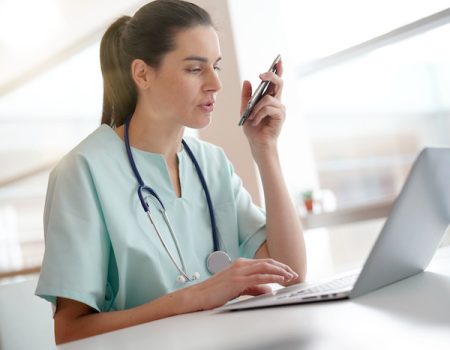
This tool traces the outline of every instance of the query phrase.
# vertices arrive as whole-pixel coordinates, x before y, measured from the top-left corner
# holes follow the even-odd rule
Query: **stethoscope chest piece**
[[[212,275],[221,271],[231,264],[231,258],[226,252],[218,250],[220,251],[215,251],[208,255],[206,264],[208,270]]]

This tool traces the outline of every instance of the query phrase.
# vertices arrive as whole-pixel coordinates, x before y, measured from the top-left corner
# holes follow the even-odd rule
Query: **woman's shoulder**
[[[94,130],[71,150],[61,158],[61,159],[57,164],[53,172],[57,172],[62,171],[67,168],[71,168],[73,170],[74,167],[87,166],[96,162],[100,159],[108,159],[115,152],[115,148],[117,148],[117,137],[109,126],[103,124]]]
[[[87,136],[76,146],[68,154],[82,154],[88,157],[92,157],[98,154],[103,154],[109,151],[113,147],[117,146],[119,140],[113,129],[106,124],[102,124],[94,130]]]

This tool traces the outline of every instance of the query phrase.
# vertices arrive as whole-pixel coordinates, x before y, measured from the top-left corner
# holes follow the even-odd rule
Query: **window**
[[[449,71],[450,67],[446,38],[449,33],[450,12],[447,1],[420,2],[392,1],[363,2],[354,0],[302,2],[265,0],[240,2],[231,0],[231,10],[243,79],[251,79],[263,71],[277,53],[282,53],[285,70],[284,75],[285,85],[284,102],[287,107],[288,115],[280,142],[283,166],[292,196],[300,203],[303,190],[326,190],[336,198],[332,208],[349,207],[392,198],[398,193],[413,160],[424,145],[449,145],[449,96],[445,93],[450,87]],[[258,8],[258,16],[247,16]]]
[[[233,0],[230,4],[242,79],[251,79],[256,86],[258,73],[264,71],[276,53],[281,53],[284,65],[284,101],[288,114],[279,142],[283,169],[292,198],[304,214],[302,195],[308,189],[327,196],[322,197],[322,209],[349,215],[355,222],[307,230],[305,235],[308,252],[309,279],[361,264],[385,221],[382,217],[361,220],[354,215],[365,212],[364,208],[380,208],[379,203],[389,203],[398,193],[414,159],[422,147],[429,145],[450,146],[450,55],[447,43],[450,32],[450,12],[448,1],[419,2],[397,1],[324,1],[304,2],[264,0],[244,2]],[[257,11],[258,15],[249,16]]]
[[[44,248],[42,218],[49,171],[63,155],[98,126],[101,112],[102,86],[98,55],[99,45],[97,44],[85,49],[64,62],[18,88],[0,99],[0,157],[2,164],[2,171],[0,178],[0,273],[40,266]]]
[[[399,191],[415,157],[424,146],[431,145],[450,146],[450,96],[446,93],[450,88],[450,50],[445,43],[450,34],[450,25],[445,25],[393,45],[389,45],[347,62],[326,68],[316,73],[299,78],[297,86],[298,96],[302,101],[300,109],[306,120],[313,154],[317,168],[318,186],[333,190],[339,206],[352,206],[394,197]]]

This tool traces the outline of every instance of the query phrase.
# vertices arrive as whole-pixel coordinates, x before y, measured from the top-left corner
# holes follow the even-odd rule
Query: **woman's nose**
[[[215,91],[215,92],[219,91],[222,87],[222,85],[218,74],[217,71],[213,70],[208,76],[208,79],[206,85],[206,89],[209,91]]]

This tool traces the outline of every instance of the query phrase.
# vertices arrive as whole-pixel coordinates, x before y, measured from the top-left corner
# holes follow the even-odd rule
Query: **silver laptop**
[[[416,274],[423,271],[429,263],[450,223],[450,148],[425,148],[416,159],[403,187],[395,202],[385,223],[362,269],[357,273],[346,274],[334,279],[320,283],[304,283],[282,288],[272,293],[259,296],[244,300],[232,301],[216,310],[235,310],[340,299],[353,298],[367,293]]]

